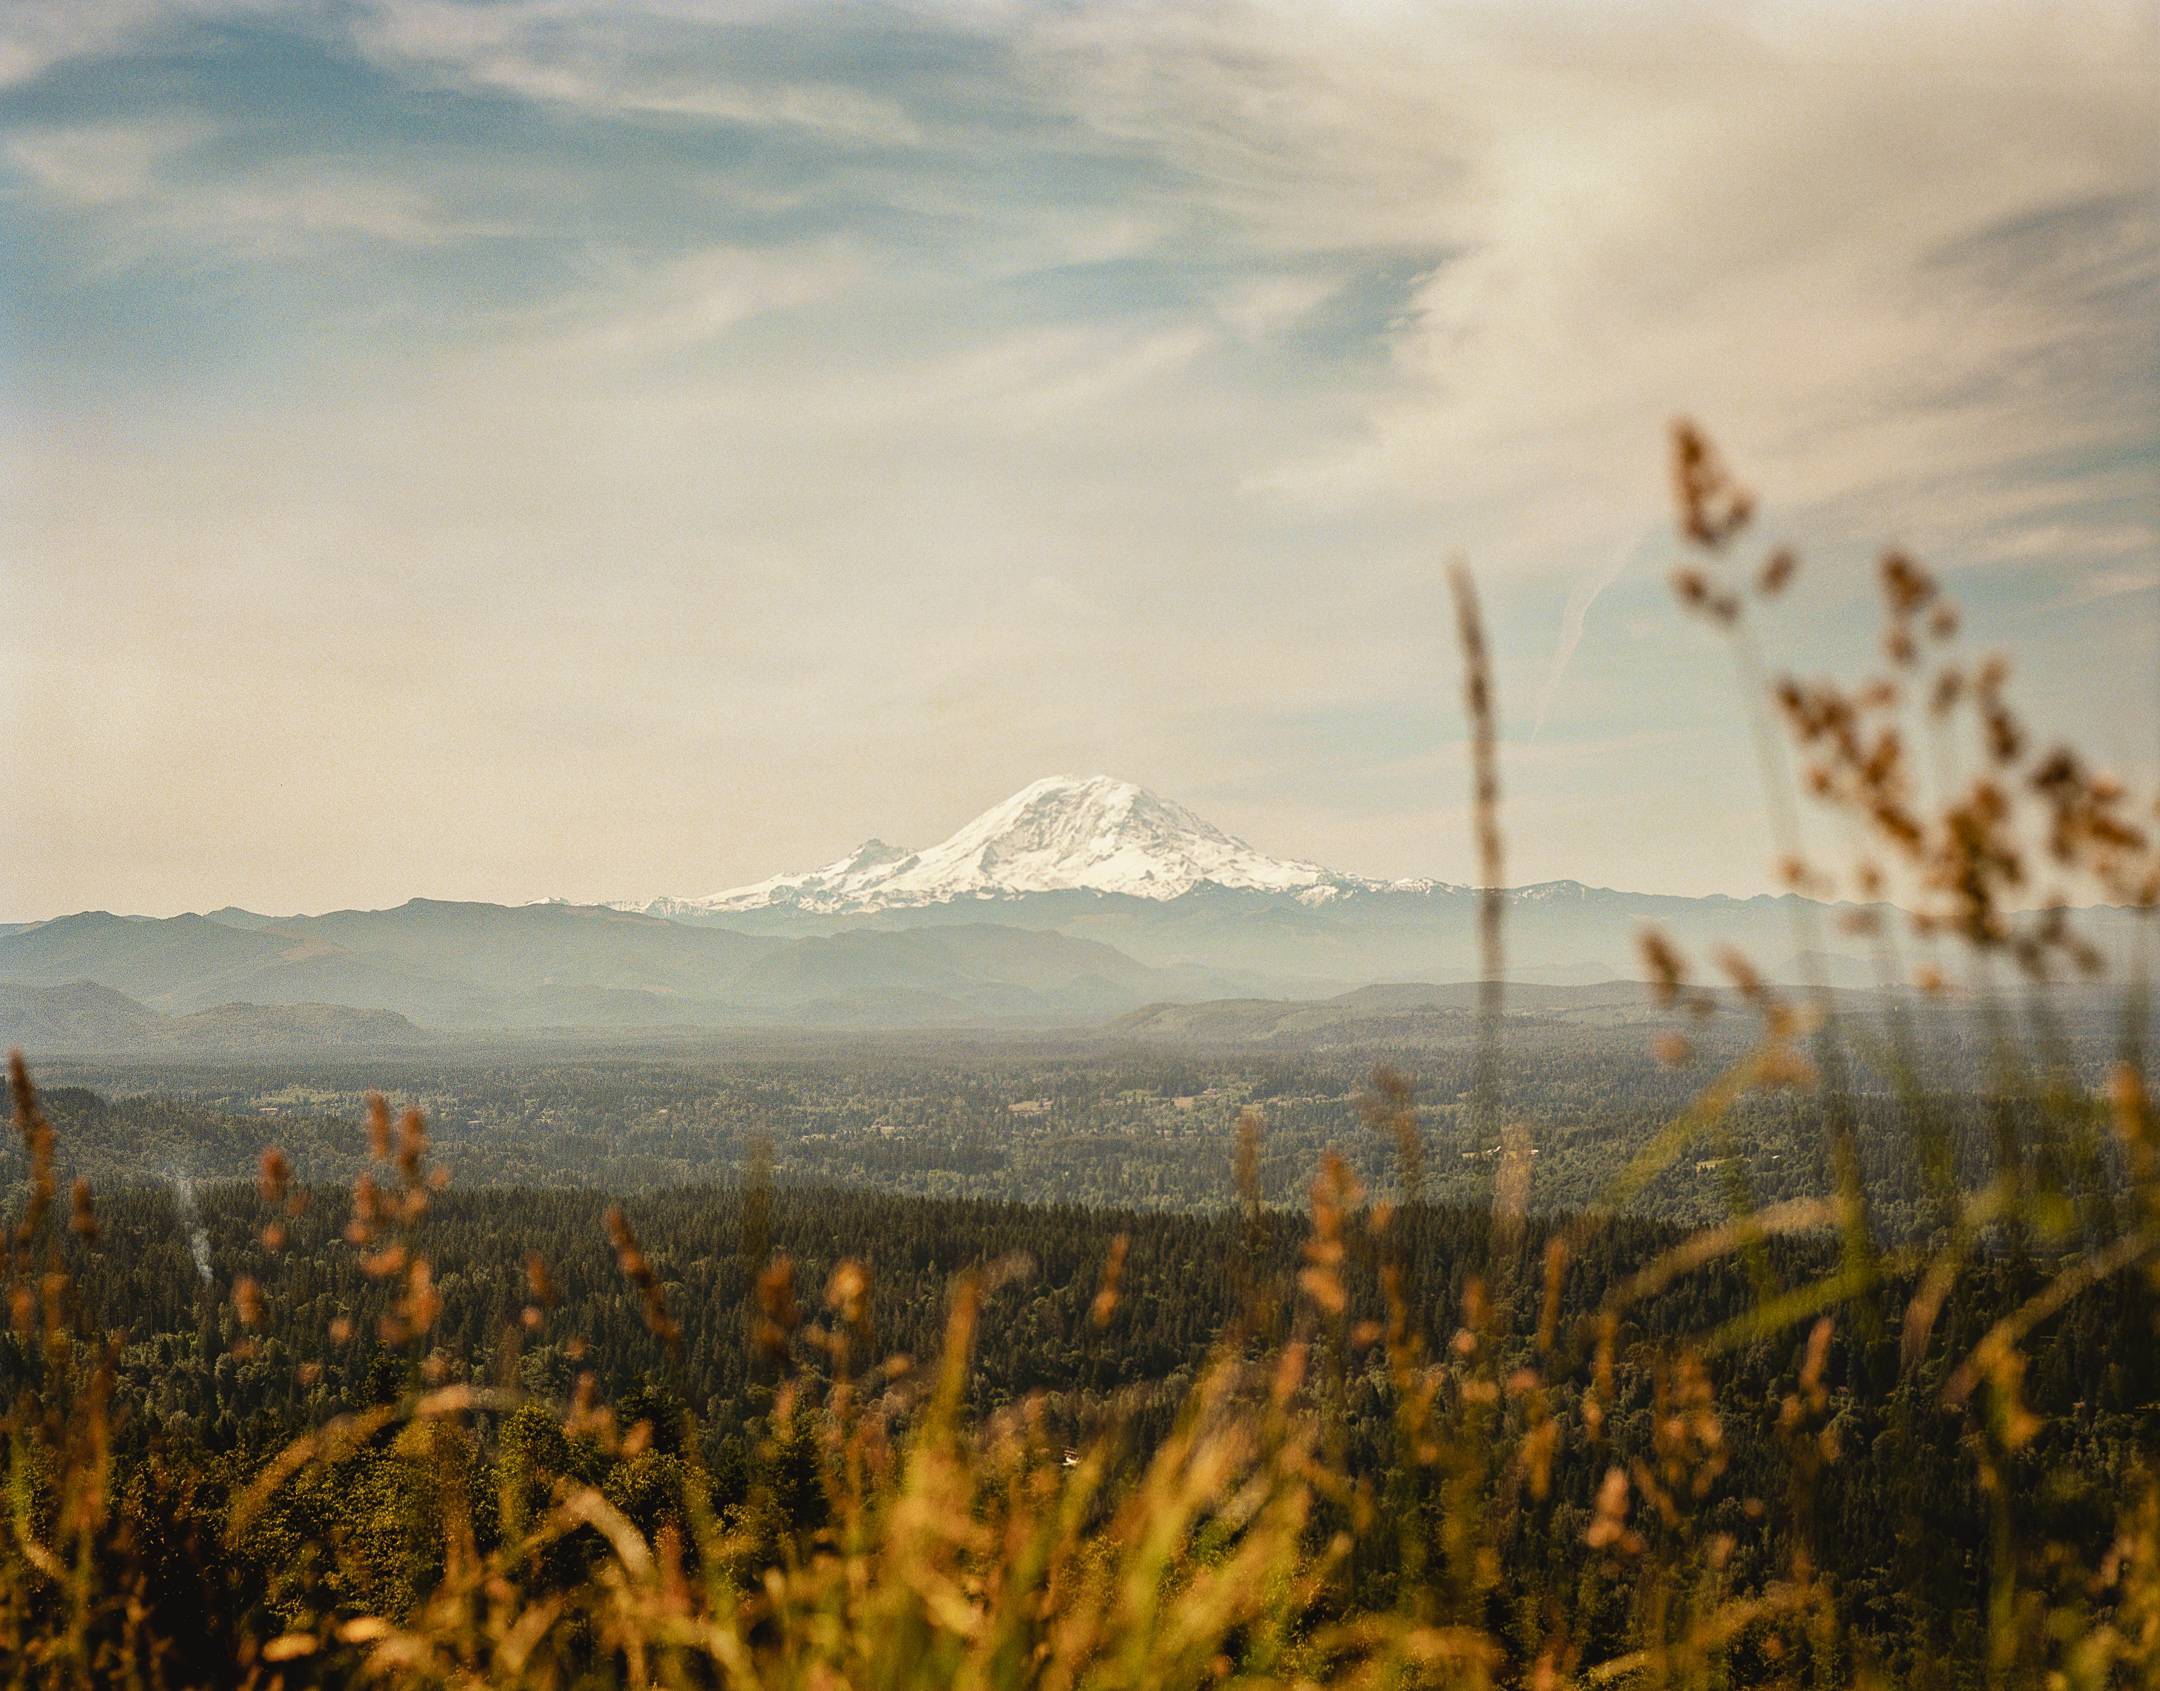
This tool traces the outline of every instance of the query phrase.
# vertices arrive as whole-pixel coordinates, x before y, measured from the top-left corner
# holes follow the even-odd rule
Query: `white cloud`
[[[833,142],[869,147],[911,146],[924,139],[921,126],[902,105],[840,82],[791,79],[755,82],[699,62],[700,54],[680,50],[686,36],[693,46],[729,20],[706,11],[663,5],[617,3],[588,7],[506,0],[480,7],[448,0],[374,0],[362,12],[354,33],[363,50],[387,65],[426,72],[451,83],[538,101],[618,114],[698,119],[755,127],[795,128]]]
[[[235,170],[202,167],[194,154],[219,128],[204,118],[181,114],[121,123],[28,126],[7,134],[0,153],[33,193],[54,204],[95,217],[113,263],[134,264],[166,252],[213,252],[228,260],[285,260],[319,252],[325,245],[354,242],[423,247],[502,231],[498,225],[455,215],[431,194],[399,181],[333,162],[282,160]]]
[[[2065,592],[2049,609],[2053,611],[2069,610],[2129,595],[2152,593],[2160,590],[2160,569],[2144,568],[2104,568],[2092,571],[2072,583]]]
[[[618,255],[603,260],[583,285],[512,323],[505,351],[585,364],[615,379],[647,360],[703,347],[752,317],[828,299],[845,290],[862,271],[862,257],[839,242],[804,247],[759,250],[724,244],[650,262],[632,262]]]
[[[197,119],[177,117],[156,121],[20,129],[5,137],[4,154],[9,164],[39,193],[61,203],[77,206],[111,206],[140,201],[156,189],[161,171],[171,160],[210,133],[210,126]]]
[[[1627,567],[1634,547],[1619,551],[1603,569],[1580,579],[1570,594],[1562,615],[1562,626],[1549,669],[1536,695],[1530,739],[1535,742],[1543,733],[1569,667],[1585,636],[1589,611],[1601,595],[1618,580]]]
[[[81,0],[13,0],[0,14],[0,88],[27,83],[59,64],[113,52],[184,8],[166,6],[159,0],[100,0],[94,5]]]
[[[1286,274],[1265,274],[1237,283],[1217,305],[1218,315],[1235,334],[1248,341],[1264,341],[1298,324],[1342,291],[1343,283],[1339,277]]]
[[[1697,410],[1790,509],[1869,495],[1876,521],[1942,523],[1948,484],[2149,426],[2153,367],[2145,328],[2160,288],[2160,242],[2149,209],[2160,180],[2151,127],[2155,42],[2137,8],[2019,6],[1664,8],[1617,13],[1572,6],[1412,8],[1245,5],[1063,12],[1028,35],[1041,90],[1115,143],[1157,154],[1203,199],[1265,246],[1306,250],[1403,245],[1440,254],[1395,336],[1401,386],[1374,401],[1360,437],[1266,478],[1278,490],[1345,508],[1377,497],[1420,498],[1456,517],[1488,566],[1544,566],[1602,543],[1655,501],[1658,437],[1673,411]],[[2020,276],[1990,247],[2060,238],[2020,234],[2019,221],[2079,206],[2112,207],[2081,267]]]

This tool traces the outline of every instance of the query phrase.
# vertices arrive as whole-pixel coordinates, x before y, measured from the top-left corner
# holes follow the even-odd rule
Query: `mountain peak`
[[[985,811],[941,843],[918,853],[903,851],[873,839],[848,856],[808,873],[782,875],[696,901],[667,901],[671,913],[741,911],[783,905],[816,912],[869,911],[1070,890],[1168,901],[1205,884],[1238,889],[1296,892],[1338,880],[1318,865],[1270,858],[1176,803],[1119,777],[1058,775],[1037,780]]]

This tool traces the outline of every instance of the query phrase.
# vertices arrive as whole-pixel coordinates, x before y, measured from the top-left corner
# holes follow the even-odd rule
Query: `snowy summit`
[[[1184,808],[1131,782],[1107,776],[1056,777],[1037,781],[975,818],[943,842],[920,852],[903,851],[873,839],[844,858],[806,873],[783,875],[700,899],[662,899],[642,907],[656,914],[726,913],[783,906],[816,913],[860,912],[1075,890],[1161,901],[1178,897],[1202,885],[1300,895],[1357,883],[1314,864],[1269,857]]]

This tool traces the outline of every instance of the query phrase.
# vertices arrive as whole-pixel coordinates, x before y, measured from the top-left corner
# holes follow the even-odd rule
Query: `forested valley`
[[[986,1427],[1017,1418],[1053,1467],[1096,1448],[1134,1484],[1215,1369],[1308,1345],[1328,1460],[1354,1484],[1317,1505],[1354,1532],[1308,1622],[1396,1606],[1430,1576],[1417,1549],[1451,1520],[1479,1522],[1484,1624],[1530,1657],[1546,1620],[1507,1592],[1574,1591],[1574,1648],[1611,1653],[1639,1626],[1653,1565],[1612,1518],[1611,1474],[1635,1475],[1648,1529],[1713,1560],[1721,1590],[1764,1591],[1797,1556],[1836,1592],[1846,1628],[1836,1654],[1916,1684],[1965,1682],[1948,1665],[1984,1658],[1995,1554],[1973,1525],[2006,1499],[2012,1538],[2089,1567],[2109,1554],[2109,1510],[2160,1441],[2160,1349],[2119,1339],[2156,1328],[2151,1281],[2112,1279],[2025,1336],[2018,1412],[2034,1420],[1992,1486],[1972,1460],[1972,1424],[1943,1401],[1957,1363],[2115,1225],[2134,1188],[2097,1094],[2064,1115],[2064,1086],[2098,1069],[2121,1020],[2094,1016],[2054,1029],[2068,1058],[2050,1097],[2006,1097],[1955,1083],[1970,1050],[1952,1041],[1928,1084],[1853,1099],[1881,1272],[1835,1324],[1777,1320],[1780,1298],[1836,1279],[1840,1245],[1821,1226],[1691,1256],[1693,1230],[1790,1206],[1829,1184],[1818,1092],[1766,1086],[1689,1142],[1669,1134],[1709,1064],[1745,1049],[1733,1030],[1700,1026],[1689,1065],[1653,1059],[1642,1027],[1509,1029],[1501,1111],[1542,1125],[1514,1148],[1526,1181],[1520,1215],[1493,1204],[1501,1145],[1475,1143],[1467,1043],[1276,1053],[989,1049],[773,1054],[589,1053],[510,1063],[480,1053],[394,1077],[431,1108],[398,1124],[339,1068],[77,1072],[43,1099],[55,1180],[88,1179],[92,1220],[67,1236],[47,1283],[68,1285],[63,1328],[109,1361],[101,1392],[121,1534],[158,1630],[203,1652],[173,1666],[207,1677],[259,1635],[310,1626],[326,1590],[366,1613],[405,1614],[446,1577],[440,1465],[382,1417],[433,1392],[501,1392],[502,1412],[475,1422],[459,1472],[474,1554],[497,1552],[565,1486],[589,1486],[646,1536],[710,1515],[745,1567],[812,1560],[845,1514],[828,1416],[836,1392],[878,1393],[904,1428],[938,1366],[959,1287],[982,1299],[962,1386],[964,1413]],[[1923,1265],[1959,1223],[1945,1193],[1987,1181],[2005,1144],[2056,1221],[1992,1237],[1914,1346]],[[1460,1470],[1404,1450],[1399,1366],[1409,1354],[1474,1358],[1488,1401],[1458,1382],[1450,1406],[1483,1451]],[[359,1439],[234,1518],[262,1475],[325,1428],[382,1426]],[[578,1590],[606,1552],[591,1531],[557,1541],[536,1570],[541,1589]],[[46,1351],[8,1341],[0,1390],[48,1389]],[[37,1147],[23,1135],[7,1151],[19,1179]],[[1895,1129],[1923,1114],[1939,1140]],[[31,1517],[61,1505],[32,1485]],[[1314,1302],[1316,1263],[1338,1290]]]

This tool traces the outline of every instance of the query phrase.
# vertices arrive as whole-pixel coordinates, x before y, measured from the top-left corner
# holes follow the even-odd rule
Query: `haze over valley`
[[[1382,983],[1456,983],[1478,978],[1478,889],[1428,880],[1378,880],[1270,856],[1135,784],[1099,777],[1040,780],[921,852],[870,842],[831,864],[703,897],[660,897],[602,906],[415,901],[393,908],[283,917],[230,907],[158,920],[84,911],[0,932],[0,1036],[54,1050],[316,1043],[409,1043],[438,1033],[504,1030],[814,1027],[1042,1028],[1104,1024],[1150,1005],[1225,999],[1325,999]],[[1506,891],[1507,978],[1582,988],[1642,978],[1641,934],[1653,927],[1693,950],[1736,946],[1772,981],[1874,985],[1881,961],[1870,944],[1845,934],[1841,910],[1789,895],[1748,900],[1638,895],[1563,880]],[[2128,925],[2099,914],[2094,939],[2127,944]]]

